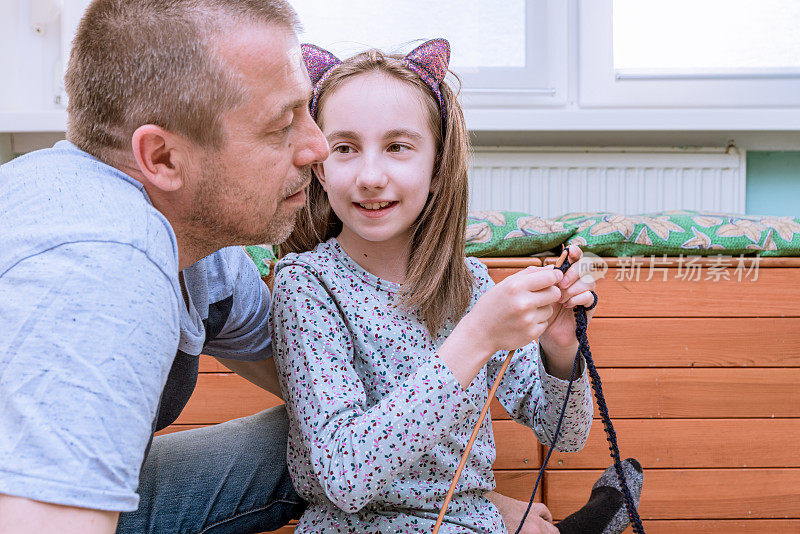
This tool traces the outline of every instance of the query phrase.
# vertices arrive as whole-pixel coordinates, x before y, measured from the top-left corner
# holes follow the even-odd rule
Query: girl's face
[[[425,206],[430,191],[436,148],[421,94],[417,88],[380,72],[371,72],[352,77],[325,98],[318,119],[330,148],[331,154],[323,163],[315,165],[315,172],[327,194],[332,208],[344,225],[339,240],[361,247],[379,243],[407,247],[412,234],[412,226]]]

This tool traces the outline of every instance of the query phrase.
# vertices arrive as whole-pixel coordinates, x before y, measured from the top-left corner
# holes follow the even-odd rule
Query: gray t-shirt
[[[0,167],[0,323],[5,331],[0,341],[0,492],[47,502],[105,510],[130,511],[138,507],[138,474],[162,404],[158,427],[176,417],[196,381],[196,356],[201,352],[227,358],[258,360],[271,356],[267,328],[269,296],[254,266],[239,247],[222,249],[183,271],[191,306],[187,310],[179,284],[177,242],[169,222],[151,204],[141,183],[63,141],[52,148],[28,154]],[[214,340],[208,339],[207,324],[215,319]],[[179,368],[176,352],[191,364]],[[165,419],[162,414],[176,404],[180,406]]]

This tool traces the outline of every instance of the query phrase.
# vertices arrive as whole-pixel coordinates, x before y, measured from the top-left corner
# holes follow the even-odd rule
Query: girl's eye
[[[401,152],[407,150],[408,148],[407,146],[402,144],[396,143],[392,144],[388,147],[389,152]]]
[[[351,147],[347,145],[338,145],[333,148],[333,151],[342,154],[348,154],[352,152],[352,147]]]

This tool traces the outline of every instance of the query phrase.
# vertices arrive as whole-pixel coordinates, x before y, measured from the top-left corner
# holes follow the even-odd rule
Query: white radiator
[[[684,209],[745,213],[746,153],[733,147],[725,148],[570,148],[476,149],[470,176],[470,210],[498,210],[521,211],[545,217],[553,217],[569,212],[606,211],[628,214]]]

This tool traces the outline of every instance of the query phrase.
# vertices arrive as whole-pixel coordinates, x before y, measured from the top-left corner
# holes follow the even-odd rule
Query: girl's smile
[[[371,218],[379,218],[384,216],[391,212],[398,205],[398,201],[389,201],[371,200],[373,201],[357,202],[353,203],[362,213],[362,215]]]

